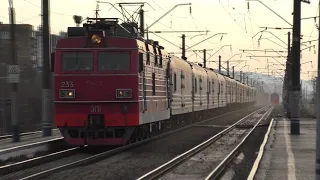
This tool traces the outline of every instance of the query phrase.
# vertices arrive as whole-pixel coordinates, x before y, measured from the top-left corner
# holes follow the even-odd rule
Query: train
[[[278,103],[279,105],[280,98],[279,94],[275,92],[270,95],[270,100],[271,104],[277,105]]]
[[[58,40],[55,50],[51,55],[51,69],[54,74],[54,122],[67,143],[74,146],[91,145],[124,145],[152,137],[171,130],[209,118],[216,114],[254,105],[257,98],[264,97],[262,101],[266,102],[265,93],[244,83],[218,73],[211,69],[170,54],[156,41],[144,38],[138,32],[137,24],[124,23],[120,24],[116,18],[91,18],[81,27],[68,27],[68,37]]]

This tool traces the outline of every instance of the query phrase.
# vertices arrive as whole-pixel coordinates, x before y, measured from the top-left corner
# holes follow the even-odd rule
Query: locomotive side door
[[[166,84],[167,82],[167,95],[168,107],[170,110],[170,114],[172,114],[171,102],[172,98],[172,72],[170,64],[170,58],[169,61],[167,63],[166,82],[167,80]]]

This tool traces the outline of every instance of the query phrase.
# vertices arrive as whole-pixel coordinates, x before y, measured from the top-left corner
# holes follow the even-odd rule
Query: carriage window
[[[63,52],[62,55],[62,69],[63,71],[82,70],[93,70],[93,53],[89,52]]]
[[[100,52],[98,55],[98,62],[99,70],[130,70],[130,53],[112,52]]]

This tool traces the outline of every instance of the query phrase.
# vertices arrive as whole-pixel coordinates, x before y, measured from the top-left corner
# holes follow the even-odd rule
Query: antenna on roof
[[[97,24],[97,18],[100,17],[99,13],[100,9],[99,11],[99,5],[97,2],[96,9],[94,10],[95,14],[96,22]]]

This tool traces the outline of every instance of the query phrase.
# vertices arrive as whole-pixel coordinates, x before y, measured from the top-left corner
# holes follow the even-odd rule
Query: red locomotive
[[[277,93],[273,93],[270,95],[270,99],[271,103],[276,105],[279,104],[279,100],[280,102],[279,98],[279,94]]]
[[[55,100],[55,123],[67,143],[73,145],[120,145],[144,139],[172,128],[192,123],[208,117],[212,117],[212,113],[219,111],[228,111],[230,107],[242,108],[254,104],[258,95],[256,89],[215,72],[211,69],[204,68],[197,64],[191,63],[178,57],[169,55],[157,41],[145,40],[139,35],[137,24],[131,23],[118,24],[118,20],[111,18],[90,18],[82,27],[68,27],[68,38],[59,40],[52,58],[55,62],[51,62],[55,76],[55,88],[54,92]]]

